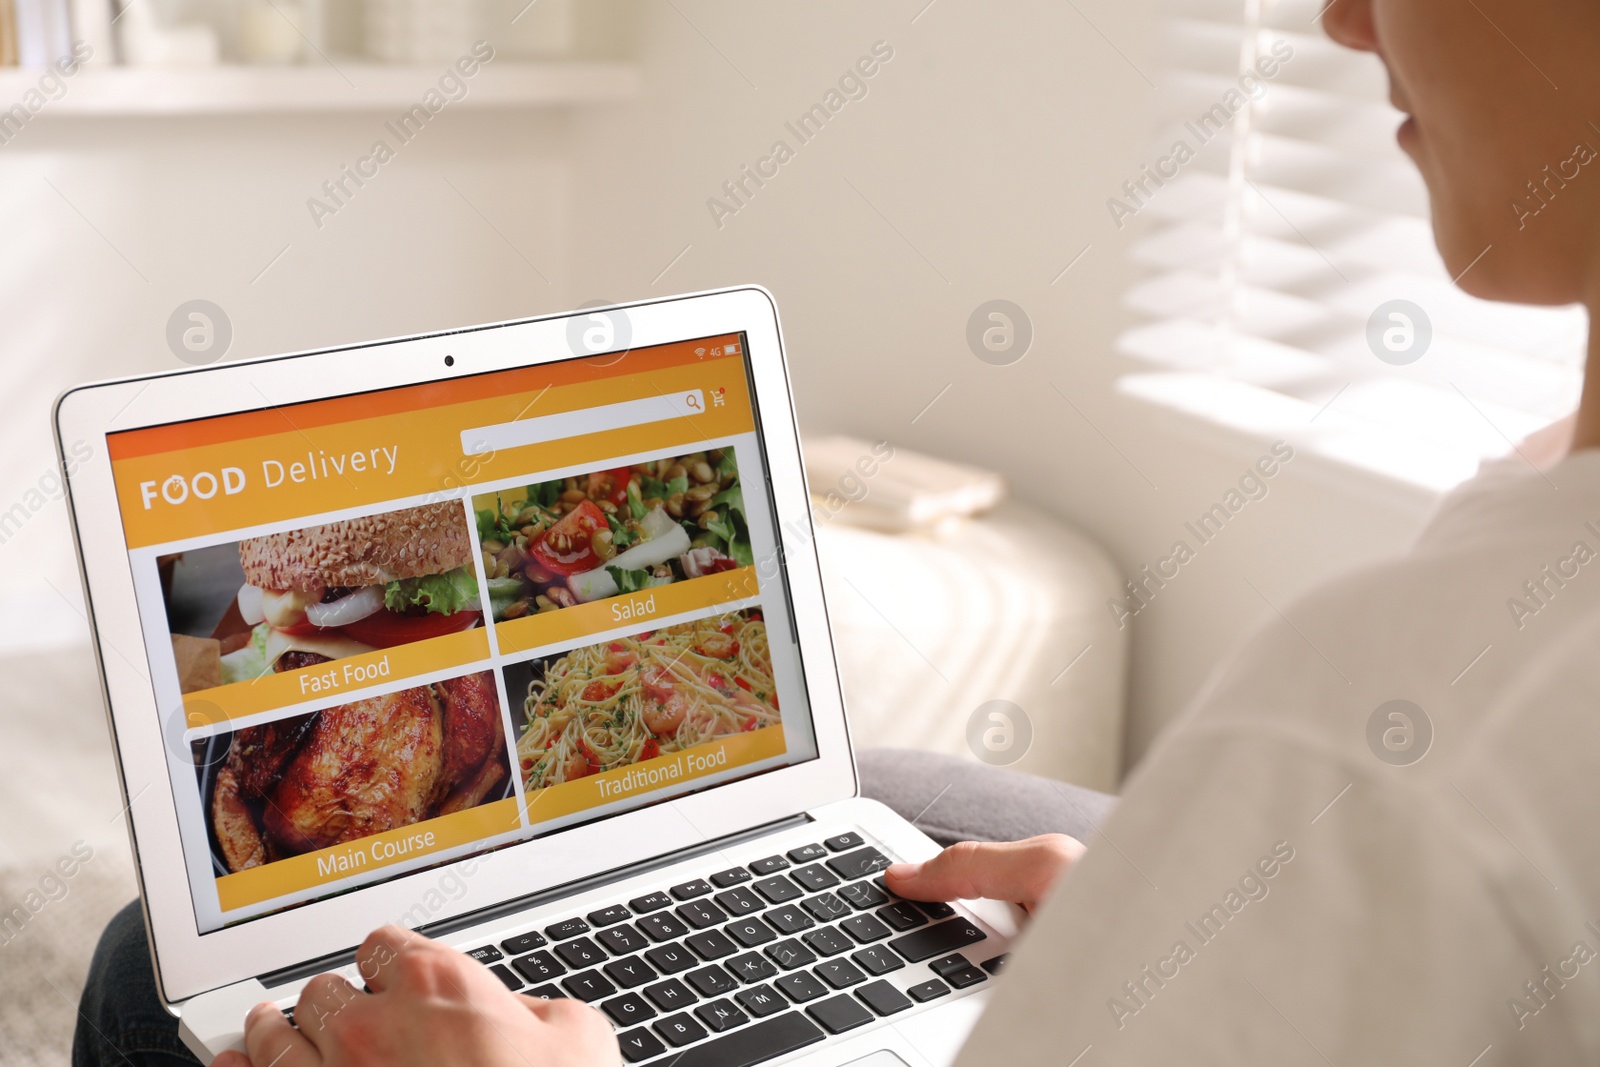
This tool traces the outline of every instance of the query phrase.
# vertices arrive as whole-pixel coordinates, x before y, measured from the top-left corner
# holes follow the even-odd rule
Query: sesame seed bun
[[[328,587],[353,587],[382,584],[394,580],[441,574],[470,562],[472,545],[460,502],[443,502],[240,541],[240,558],[247,583],[266,590],[313,593]]]

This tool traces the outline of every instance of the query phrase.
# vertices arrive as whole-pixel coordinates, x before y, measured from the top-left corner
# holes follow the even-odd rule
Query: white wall
[[[1130,573],[1167,552],[1183,526],[1230,487],[1266,445],[1195,439],[1157,413],[1113,397],[1113,378],[1137,367],[1111,355],[1113,338],[1130,320],[1119,299],[1134,274],[1104,203],[1144,160],[1153,0],[1011,0],[1003,5],[950,0],[873,3],[701,1],[642,5],[639,35],[649,91],[641,105],[586,125],[574,246],[574,283],[583,298],[625,299],[753,281],[769,286],[780,302],[802,425],[809,432],[845,431],[994,466],[1011,477],[1016,492],[1077,523],[1101,540]],[[1245,578],[1281,608],[1304,583],[1400,545],[1416,526],[1423,504],[1315,473],[1306,459],[1273,480],[1271,496],[1250,508],[1135,621],[1128,754],[1135,759],[1192,694],[1221,653],[1269,608]],[[1031,354],[1013,367],[993,367],[976,360],[963,339],[968,316],[980,301],[1009,298],[1029,312],[1037,333]],[[895,48],[864,99],[849,103],[804,147],[785,128],[880,39]],[[719,228],[705,202],[780,138],[797,156]],[[1070,272],[1051,283],[1087,244],[1093,247]],[[1061,667],[1079,650],[1061,649]]]
[[[1151,0],[1012,0],[1000,5],[964,0],[644,1],[626,6],[647,76],[638,102],[572,113],[446,114],[319,232],[304,207],[322,181],[369,146],[382,117],[38,121],[0,152],[0,307],[6,327],[0,377],[10,418],[0,425],[0,511],[23,496],[49,468],[48,402],[61,388],[86,378],[176,367],[163,335],[172,308],[196,296],[222,304],[237,330],[231,356],[250,356],[538,313],[600,298],[623,299],[754,281],[772,288],[782,308],[802,420],[809,432],[842,430],[991,465],[1007,473],[1018,493],[1083,526],[1131,572],[1165,552],[1185,521],[1220,496],[1262,449],[1194,439],[1156,413],[1114,398],[1113,378],[1135,367],[1109,354],[1127,317],[1118,302],[1133,273],[1103,203],[1142,162],[1149,95]],[[1315,475],[1308,462],[1295,464],[1135,622],[1129,753],[1136,757],[1196,688],[1213,662],[1267,608],[1246,578],[1281,607],[1302,584],[1398,545],[1417,524],[1420,504]],[[75,576],[61,508],[53,504],[0,549],[0,645],[80,633]],[[974,306],[996,296],[1022,304],[1037,329],[1033,351],[1014,367],[988,367],[968,352],[963,331]],[[811,145],[799,146],[784,129],[880,39],[896,54]],[[784,137],[797,157],[719,230],[705,202]],[[251,281],[287,243],[291,250],[258,280]],[[493,222],[493,228],[445,182],[446,177]],[[1090,252],[1051,284],[1087,244]]]

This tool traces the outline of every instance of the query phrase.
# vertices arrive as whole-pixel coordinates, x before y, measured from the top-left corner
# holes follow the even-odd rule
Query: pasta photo
[[[505,668],[508,696],[514,705],[520,700],[524,719],[516,745],[526,791],[537,790],[781,723],[764,618],[760,609],[746,609],[587,646]]]

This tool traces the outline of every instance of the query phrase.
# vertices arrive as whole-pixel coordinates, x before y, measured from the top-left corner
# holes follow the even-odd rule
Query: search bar
[[[584,434],[609,431],[705,413],[705,401],[701,390],[694,389],[465,430],[460,434],[464,455],[480,455],[500,450],[545,443]]]

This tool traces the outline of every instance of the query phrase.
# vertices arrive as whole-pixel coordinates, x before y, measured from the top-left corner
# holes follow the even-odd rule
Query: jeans
[[[1085,840],[1111,812],[1116,798],[1073,786],[930,753],[902,750],[867,750],[858,755],[862,794],[890,806],[942,845],[961,840],[1013,840],[1048,832],[1061,832]],[[141,911],[136,900],[113,918],[102,935],[93,958],[80,1005],[73,1050],[73,1067],[190,1067],[198,1062],[180,1041],[177,1020],[165,1011],[159,1000]]]

